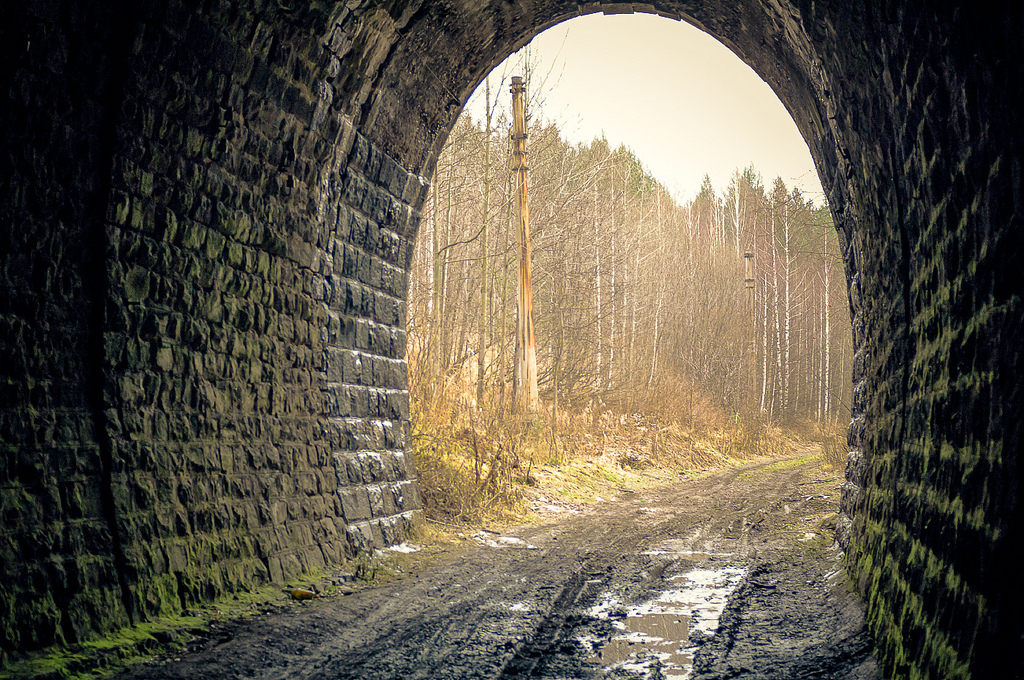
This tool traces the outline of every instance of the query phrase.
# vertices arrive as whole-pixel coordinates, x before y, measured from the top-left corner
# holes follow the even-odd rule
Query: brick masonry
[[[15,68],[4,76],[14,107],[5,108],[5,145],[15,164],[4,176],[2,272],[8,293],[0,310],[5,388],[0,419],[4,458],[0,490],[3,524],[0,646],[7,651],[75,641],[256,585],[339,562],[361,551],[402,541],[420,508],[412,464],[404,453],[408,432],[403,301],[413,233],[427,184],[355,130],[349,110],[335,105],[329,73],[340,65],[325,47],[327,15],[290,16],[278,8],[242,10],[227,3],[198,10],[175,2],[114,7],[84,18],[65,6],[32,5],[4,28]]]
[[[541,29],[581,13],[646,11],[697,22],[751,64],[787,104],[819,167],[844,245],[856,342],[851,448],[838,537],[848,552],[850,573],[864,595],[883,666],[891,677],[994,677],[1020,665],[1022,587],[1016,577],[1022,522],[1018,466],[1024,394],[1018,384],[1022,319],[1021,132],[1015,98],[1022,88],[1022,9],[993,3],[962,9],[909,0],[858,5],[838,0],[661,0],[652,3],[348,1],[303,3],[225,0],[89,3],[31,0],[6,14],[0,29],[4,106],[0,111],[0,271],[6,294],[0,302],[0,522],[0,648],[6,653],[85,638],[331,562],[401,539],[419,508],[412,463],[405,453],[409,420],[404,358],[406,277],[416,229],[435,158],[465,99],[490,68]]]

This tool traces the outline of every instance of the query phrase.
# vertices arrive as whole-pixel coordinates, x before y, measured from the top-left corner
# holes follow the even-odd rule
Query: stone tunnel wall
[[[173,2],[112,5],[104,11],[37,2],[4,23],[5,67],[4,150],[14,163],[3,174],[2,272],[6,293],[0,305],[3,399],[0,403],[0,522],[0,648],[5,652],[75,641],[269,581],[279,581],[405,537],[420,503],[405,450],[408,432],[403,301],[413,232],[427,184],[356,132],[331,82],[374,67],[345,35],[331,37],[327,13],[209,3]],[[345,67],[331,50],[348,52],[356,50]]]
[[[95,36],[95,42],[81,41],[60,25],[71,20],[54,7],[27,15],[23,6],[6,11],[0,26],[2,105],[0,180],[0,428],[0,649],[32,648],[72,635],[76,627],[89,631],[101,620],[105,629],[129,622],[121,603],[118,561],[110,526],[109,453],[102,445],[102,375],[98,361],[103,336],[102,311],[105,284],[104,249],[97,230],[109,188],[110,132],[103,111],[120,78],[111,63],[117,61],[118,25],[111,11],[81,12],[75,30]]]
[[[162,613],[248,586],[339,562],[356,549],[391,543],[405,531],[416,501],[404,455],[408,416],[405,394],[403,297],[409,248],[401,240],[416,216],[400,199],[410,181],[418,191],[422,183],[355,133],[344,114],[332,109],[331,86],[320,80],[325,52],[321,43],[281,19],[277,27],[228,7],[195,15],[171,4],[161,16],[143,17],[135,42],[124,96],[106,227],[108,286],[105,350],[107,425],[112,445],[112,491],[133,614]],[[322,29],[325,18],[304,17],[303,31]],[[252,36],[248,45],[238,45],[237,36]]]
[[[728,44],[770,83],[791,110],[819,166],[844,245],[857,345],[845,529],[851,574],[865,596],[884,667],[890,677],[1022,676],[1022,586],[1017,577],[1023,506],[1020,501],[1022,272],[1021,139],[1016,100],[1022,86],[1022,10],[991,2],[968,10],[912,0],[861,5],[838,0],[615,3],[402,2],[292,3],[224,0],[129,3],[101,10],[40,0],[19,9],[2,23],[3,88],[13,106],[0,110],[4,157],[0,273],[10,294],[0,301],[3,394],[0,403],[2,558],[0,565],[0,648],[10,651],[75,639],[338,559],[365,545],[397,540],[418,504],[404,448],[408,437],[403,298],[413,236],[433,161],[464,100],[486,71],[541,28],[589,11],[650,11],[692,19]]]
[[[856,362],[855,408],[861,413],[851,428],[851,442],[861,449],[851,457],[850,476],[862,478],[863,491],[843,503],[854,513],[849,568],[868,604],[868,618],[889,675],[896,677],[1022,677],[1022,588],[1018,575],[1022,525],[1020,449],[1024,394],[1019,386],[1024,283],[1022,274],[1021,137],[1014,95],[1024,81],[1019,60],[1012,59],[1024,40],[1021,9],[989,6],[965,10],[909,2],[881,7],[866,22],[862,46],[846,44],[831,57],[837,63],[858,54],[861,64],[842,85],[846,105],[840,113],[852,167],[851,197],[860,214],[850,242],[856,270],[857,332],[864,336]]]

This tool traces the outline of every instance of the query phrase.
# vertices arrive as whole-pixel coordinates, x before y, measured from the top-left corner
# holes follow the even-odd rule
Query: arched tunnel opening
[[[4,385],[0,416],[3,526],[0,647],[6,654],[85,639],[199,602],[343,559],[356,550],[397,540],[418,509],[414,477],[404,454],[408,412],[405,369],[404,294],[415,229],[440,148],[470,92],[494,65],[543,29],[580,13],[646,11],[692,22],[725,43],[770,84],[793,115],[819,168],[842,242],[854,315],[854,408],[847,496],[849,573],[864,595],[883,667],[893,676],[982,677],[1024,673],[1018,655],[1022,592],[1014,562],[1022,526],[1018,458],[1022,393],[1015,381],[1021,350],[1020,130],[1015,124],[1022,12],[996,4],[972,10],[908,1],[867,8],[835,2],[679,3],[215,3],[26,3],[11,11],[0,32],[5,57],[0,265],[7,294],[0,307]]]
[[[690,25],[647,14],[607,16],[599,13],[566,21],[546,31],[491,72],[467,102],[441,152],[422,215],[409,277],[407,353],[414,461],[425,511],[432,520],[464,519],[504,508],[509,511],[548,461],[618,459],[620,469],[659,465],[706,467],[724,450],[782,450],[778,425],[819,438],[845,459],[853,351],[843,262],[826,204],[809,154],[787,111],[762,80],[722,45]],[[510,143],[512,74],[526,74],[530,222],[540,407],[528,437],[515,407],[514,370],[518,252]]]

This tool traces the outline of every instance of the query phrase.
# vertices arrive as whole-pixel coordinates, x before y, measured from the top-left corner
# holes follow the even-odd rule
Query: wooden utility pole
[[[513,162],[512,166],[516,179],[516,209],[519,252],[516,354],[514,384],[517,405],[524,414],[536,413],[538,401],[536,350],[533,316],[532,270],[527,183],[525,108],[524,99],[525,88],[522,77],[513,77],[511,88],[513,99]]]
[[[745,298],[745,304],[747,313],[753,317],[754,305],[754,271],[753,262],[754,254],[747,250],[744,255],[745,259],[745,287],[746,291]]]

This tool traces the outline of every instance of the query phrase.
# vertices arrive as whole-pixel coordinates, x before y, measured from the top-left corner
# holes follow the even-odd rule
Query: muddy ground
[[[849,592],[837,551],[829,546],[841,479],[805,451],[795,459],[757,463],[651,491],[627,492],[549,525],[482,532],[461,548],[434,551],[431,565],[409,560],[405,577],[390,584],[312,601],[283,603],[264,615],[218,625],[196,636],[186,651],[147,662],[119,678],[411,678],[711,678],[778,679],[818,678],[873,679],[878,677],[859,601]]]

